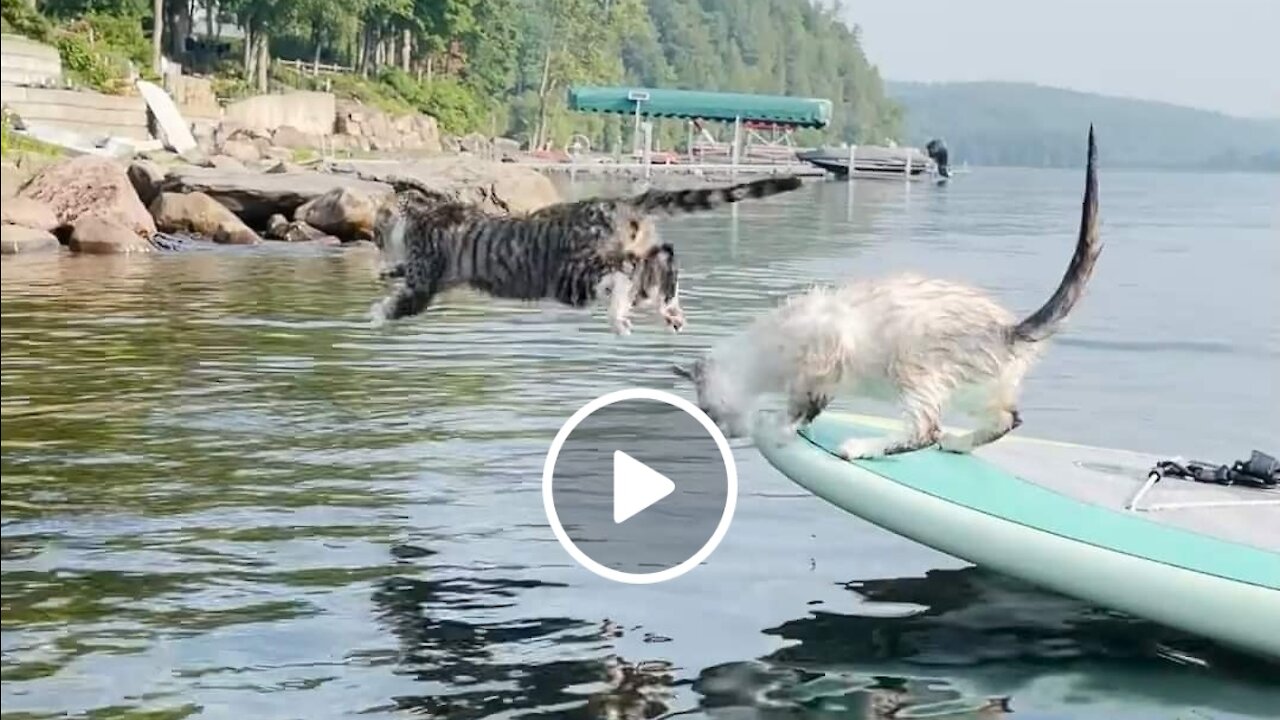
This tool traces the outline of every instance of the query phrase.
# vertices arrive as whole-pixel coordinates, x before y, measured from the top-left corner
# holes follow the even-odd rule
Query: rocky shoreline
[[[393,194],[393,183],[410,182],[440,199],[475,203],[493,212],[526,212],[561,200],[554,183],[534,170],[464,155],[440,156],[402,162],[358,160],[314,164],[310,169],[282,159],[252,167],[222,152],[204,160],[168,162],[145,159],[125,161],[94,155],[83,155],[51,163],[24,182],[5,179],[1,252],[6,255],[60,252],[107,254],[148,252],[176,247],[165,238],[174,234],[212,243],[238,245],[278,242],[341,245],[371,241],[376,207]],[[219,142],[219,151],[235,148]]]

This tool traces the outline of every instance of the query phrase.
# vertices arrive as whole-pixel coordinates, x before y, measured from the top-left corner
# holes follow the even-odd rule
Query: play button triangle
[[[674,491],[675,485],[671,480],[624,452],[615,450],[613,457],[613,516],[615,524],[622,523],[666,497]]]

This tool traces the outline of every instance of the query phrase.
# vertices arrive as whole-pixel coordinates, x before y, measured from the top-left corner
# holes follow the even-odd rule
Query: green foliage
[[[14,33],[40,41],[47,41],[52,30],[52,25],[47,18],[35,10],[27,0],[0,0],[0,16],[3,20],[3,31],[7,33]]]
[[[422,85],[420,102],[416,105],[419,110],[436,118],[444,131],[460,135],[475,131],[481,130],[488,114],[474,91],[455,79],[439,79]]]
[[[839,140],[880,143],[899,134],[902,111],[885,97],[879,73],[862,52],[857,29],[846,24],[837,0],[364,0],[216,0],[218,10],[243,28],[254,43],[229,58],[200,57],[194,65],[219,69],[218,96],[237,97],[250,91],[259,77],[255,49],[260,41],[279,59],[338,64],[357,71],[316,76],[275,66],[267,68],[268,86],[329,89],[393,113],[428,111],[450,132],[493,131],[530,140],[541,138],[562,147],[574,133],[587,135],[596,149],[630,142],[626,119],[577,115],[566,110],[567,88],[578,83],[625,84],[831,98],[835,107],[832,127],[800,134],[806,143]],[[119,84],[126,58],[144,73],[150,68],[149,26],[174,27],[182,3],[165,2],[165,16],[153,22],[151,0],[44,0],[39,7],[52,18],[76,18],[73,23],[53,32],[69,73],[86,85],[104,90]],[[29,28],[36,37],[49,24],[23,0],[4,0],[6,26]],[[682,121],[658,122],[658,143],[675,148],[687,136]],[[229,63],[239,70],[226,74]]]
[[[408,114],[416,111],[415,106],[400,95],[388,84],[366,79],[356,75],[339,74],[331,77],[333,93],[352,98],[394,115]]]
[[[211,80],[211,89],[215,97],[222,101],[242,99],[255,93],[248,81],[237,71],[228,71],[215,76]]]
[[[70,18],[60,25],[56,25],[45,16],[35,11],[26,0],[3,0],[3,14],[5,30],[53,44],[59,51],[64,71],[74,82],[102,92],[118,92],[125,87],[131,62],[139,74],[146,74],[150,66],[151,49],[149,39],[142,29],[143,3],[139,0],[51,0],[40,5],[44,11],[54,18]]]
[[[104,93],[116,93],[120,88],[121,73],[110,57],[97,49],[87,34],[72,29],[57,32],[54,43],[58,48],[64,72],[76,83]]]
[[[902,111],[884,97],[882,80],[861,49],[856,30],[843,22],[838,8],[803,0],[614,0],[608,4],[583,0],[556,1],[553,7],[527,0],[518,14],[519,34],[517,93],[549,89],[546,105],[530,115],[527,97],[515,101],[511,131],[517,135],[534,136],[541,116],[545,114],[546,135],[562,146],[572,131],[589,135],[597,148],[618,144],[618,124],[570,114],[565,107],[565,89],[577,83],[625,84],[829,98],[834,104],[834,118],[829,129],[800,133],[800,140],[813,143],[834,140],[879,144],[899,135]],[[684,143],[685,126],[677,120],[657,123],[657,142],[668,148]]]
[[[1253,120],[1155,102],[1111,97],[1018,83],[891,83],[888,91],[908,109],[908,141],[918,145],[933,137],[944,137],[954,162],[988,165],[1078,168],[1083,161],[1085,131],[1090,123],[1096,125],[1108,167],[1265,170],[1280,171],[1280,121]]]
[[[434,116],[446,132],[464,134],[479,129],[488,116],[483,104],[472,89],[455,79],[443,78],[420,83],[407,73],[395,68],[385,70],[379,75],[377,83],[371,83],[373,93],[366,89],[365,94],[375,94],[395,99],[395,105],[405,106],[389,110],[397,114],[415,111]]]
[[[51,17],[61,19],[76,19],[90,14],[109,15],[122,18],[127,17],[136,19],[150,16],[152,9],[151,0],[40,0],[40,11]]]
[[[149,37],[143,32],[139,16],[127,16],[113,15],[95,12],[84,16],[84,23],[92,32],[95,44],[108,54],[132,62],[137,70],[142,71],[150,67],[152,51]]]

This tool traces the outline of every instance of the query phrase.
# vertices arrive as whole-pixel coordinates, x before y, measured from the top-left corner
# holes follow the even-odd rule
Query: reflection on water
[[[544,524],[539,482],[544,451],[561,422],[583,402],[603,392],[637,385],[686,391],[666,368],[810,282],[910,268],[979,282],[1019,309],[1037,306],[1056,283],[1069,252],[1078,204],[1078,173],[992,171],[938,189],[872,182],[817,185],[771,202],[662,222],[663,233],[681,248],[690,330],[678,336],[643,321],[631,338],[613,338],[599,314],[495,302],[456,292],[419,320],[374,330],[363,315],[380,291],[367,250],[270,245],[134,258],[8,258],[3,261],[2,461],[3,716],[267,718],[430,715],[457,717],[1000,717],[1265,717],[1280,704],[1274,672],[1196,639],[1026,588],[875,529],[796,489],[748,448],[737,449],[741,494],[733,527],[711,560],[688,576],[654,587],[615,586],[574,567]],[[1119,174],[1103,177],[1106,249],[1096,280],[1071,327],[1027,383],[1025,431],[1074,441],[1207,457],[1239,456],[1280,436],[1274,178]],[[1194,293],[1163,277],[1232,277],[1232,293]]]

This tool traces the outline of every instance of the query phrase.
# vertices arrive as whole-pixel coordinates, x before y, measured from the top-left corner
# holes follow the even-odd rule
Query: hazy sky
[[[1280,0],[843,0],[849,18],[862,27],[864,49],[887,80],[1003,80],[1026,81],[1087,91],[1165,101],[1242,115],[1280,117]]]

